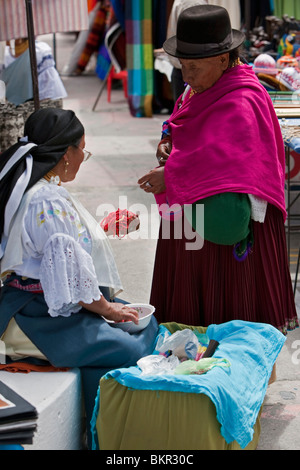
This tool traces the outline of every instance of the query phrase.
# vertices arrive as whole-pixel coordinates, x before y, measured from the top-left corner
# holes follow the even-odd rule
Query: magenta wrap
[[[265,200],[279,208],[282,212],[285,221],[286,215],[284,192],[285,168],[285,157],[283,141],[279,123],[270,98],[267,92],[259,82],[249,65],[241,65],[227,70],[214,86],[200,94],[194,94],[191,98],[187,96],[178,110],[176,105],[173,112],[165,125],[169,128],[172,141],[172,151],[165,167],[166,194],[162,194],[157,197],[158,204],[162,203],[166,197],[170,206],[174,204],[189,204],[218,193],[233,192],[252,194]]]

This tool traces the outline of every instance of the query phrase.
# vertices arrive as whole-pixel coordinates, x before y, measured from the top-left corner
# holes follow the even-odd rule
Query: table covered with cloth
[[[285,145],[289,147],[293,151],[300,154],[300,118],[290,118],[286,119],[279,119],[279,121],[281,128],[283,138]]]
[[[93,448],[103,450],[177,450],[226,450],[255,449],[258,443],[260,431],[259,417],[273,367],[277,357],[285,341],[285,336],[271,325],[236,320],[217,325],[213,324],[208,327],[195,327],[174,323],[160,324],[156,345],[160,337],[187,328],[207,335],[209,340],[213,339],[220,344],[212,357],[226,359],[230,364],[230,368],[216,367],[201,375],[144,375],[138,366],[112,370],[101,379],[91,424],[94,441]]]

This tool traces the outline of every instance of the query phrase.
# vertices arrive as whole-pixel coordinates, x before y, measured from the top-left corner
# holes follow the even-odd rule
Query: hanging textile
[[[111,58],[111,54],[113,54],[115,60],[119,65],[122,70],[126,67],[126,55],[125,34],[124,29],[125,25],[124,12],[124,0],[119,0],[113,1],[103,0],[103,6],[106,4],[107,12],[103,37],[98,52],[96,71],[97,75],[101,80],[105,80],[109,71],[112,62]],[[114,40],[112,48],[110,46],[110,42],[108,38],[117,23],[120,24],[123,29],[122,33]]]
[[[128,83],[129,105],[131,114],[136,117],[152,117],[153,81],[153,55],[152,32],[152,0],[145,2],[142,0],[126,0],[125,5],[126,45],[126,51],[128,78]]]
[[[91,28],[89,32],[85,46],[78,60],[76,73],[78,74],[84,71],[93,53],[98,51],[101,44],[103,43],[107,27],[107,23],[109,18],[110,12],[110,3],[107,1],[100,2]]]
[[[87,0],[88,7],[88,11],[89,13],[95,8],[97,1],[98,0]]]
[[[173,4],[173,0],[166,0],[162,2],[159,0],[152,0],[153,30],[154,63],[154,80],[153,101],[152,105],[154,114],[159,114],[161,111],[171,113],[174,107],[174,103],[172,93],[172,86],[166,74],[161,72],[157,67],[157,60],[155,63],[155,50],[161,49],[163,44],[167,38],[168,23]]]
[[[114,11],[114,13],[118,22],[119,22],[123,30],[125,31],[125,0],[111,0],[111,4]]]
[[[274,0],[274,15],[280,18],[284,15],[287,15],[294,18],[299,20],[300,18],[300,4],[299,0]]]

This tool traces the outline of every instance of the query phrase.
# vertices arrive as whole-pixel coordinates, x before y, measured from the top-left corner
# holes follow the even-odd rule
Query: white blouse
[[[86,228],[81,222],[77,213],[71,203],[66,190],[57,186],[57,191],[53,191],[52,184],[47,184],[35,193],[30,203],[24,220],[23,239],[23,262],[22,271],[27,273],[27,277],[40,279],[46,300],[49,307],[49,315],[54,316],[60,315],[67,316],[80,310],[79,301],[90,303],[94,300],[99,300],[101,295],[99,289],[91,255],[91,238]]]
[[[94,300],[99,300],[102,294],[99,289],[99,279],[95,270],[95,266],[92,256],[93,241],[89,230],[82,222],[78,212],[75,208],[70,195],[64,188],[55,184],[44,183],[33,194],[21,222],[22,262],[14,266],[7,260],[6,265],[11,266],[16,274],[40,280],[49,312],[50,316],[68,316],[79,311],[81,307],[78,302],[90,303]],[[113,259],[109,258],[110,254],[105,244],[107,240],[103,238],[104,252],[102,259],[106,261],[110,268],[114,270]],[[104,271],[109,271],[102,262]],[[116,275],[113,280],[119,281]]]

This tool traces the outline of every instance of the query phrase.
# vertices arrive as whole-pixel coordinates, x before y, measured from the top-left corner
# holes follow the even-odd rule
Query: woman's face
[[[83,150],[85,147],[85,136],[83,136],[78,146],[70,146],[64,156],[64,171],[62,176],[61,174],[61,180],[64,182],[68,182],[74,180],[82,162],[84,158],[84,154]]]
[[[182,70],[183,80],[190,85],[192,89],[199,93],[201,93],[215,84],[217,80],[221,77],[225,70],[227,69],[229,61],[229,54],[228,53],[214,57],[211,57],[199,59],[179,59],[182,66]]]

